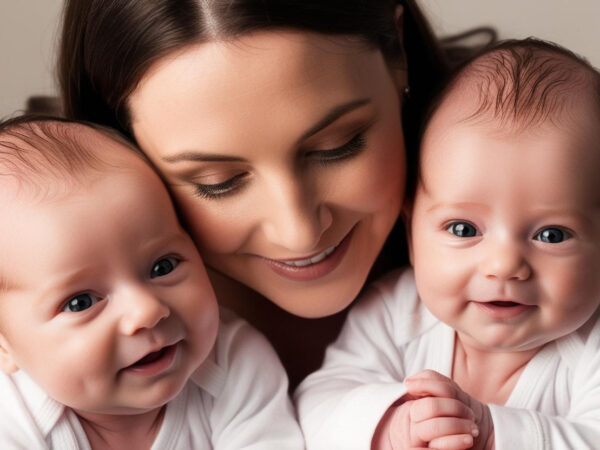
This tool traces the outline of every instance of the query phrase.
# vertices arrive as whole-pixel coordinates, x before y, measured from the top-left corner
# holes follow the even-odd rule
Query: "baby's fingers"
[[[417,397],[432,396],[450,398],[456,398],[456,394],[458,390],[453,382],[447,379],[443,380],[422,378],[407,378],[404,383],[408,394]]]
[[[435,442],[449,444],[455,443],[462,438],[445,440],[441,438],[456,436],[462,436],[463,442],[466,435],[470,436],[472,446],[472,437],[479,435],[478,428],[472,420],[448,417],[439,417],[412,424],[411,429],[411,441],[416,443],[420,441],[429,442],[429,447],[437,448],[430,443]],[[469,448],[467,447],[458,447],[461,448]]]
[[[461,401],[451,398],[424,397],[412,402],[410,408],[410,418],[413,423],[416,423],[438,417],[450,417],[467,419],[473,421],[475,420],[475,416],[472,410]]]
[[[470,397],[460,389],[456,383],[449,379],[406,378],[405,383],[408,395],[409,395],[415,398],[420,398],[430,396],[441,398],[452,398],[469,405],[470,403]]]
[[[452,435],[434,439],[429,442],[429,449],[446,450],[462,450],[471,448],[473,446],[474,440],[473,436],[469,434],[462,434],[458,435]]]

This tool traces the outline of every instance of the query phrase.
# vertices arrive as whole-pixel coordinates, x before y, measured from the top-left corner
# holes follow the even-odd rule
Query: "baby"
[[[377,282],[352,311],[337,342],[329,349],[323,368],[307,378],[297,391],[298,411],[309,449],[341,448],[536,449],[591,449],[600,446],[600,176],[600,76],[588,63],[566,50],[549,43],[530,39],[505,42],[481,55],[458,71],[435,105],[423,135],[416,192],[407,212],[412,268],[398,271]]]
[[[265,339],[243,322],[223,310],[220,323],[216,300],[197,249],[180,225],[166,189],[146,161],[123,138],[106,129],[61,120],[23,117],[0,124],[0,249],[0,368],[0,446],[4,449],[238,449],[248,447],[266,449],[303,449],[303,440],[287,396],[287,381],[282,366]]]

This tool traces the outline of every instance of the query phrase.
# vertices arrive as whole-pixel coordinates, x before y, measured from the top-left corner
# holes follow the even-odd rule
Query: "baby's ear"
[[[19,368],[16,364],[12,356],[12,351],[7,341],[2,333],[0,333],[0,369],[7,374],[13,373],[19,370]]]

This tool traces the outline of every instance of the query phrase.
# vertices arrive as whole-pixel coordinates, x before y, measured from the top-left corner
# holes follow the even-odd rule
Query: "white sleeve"
[[[405,287],[402,279],[410,275],[405,272],[399,279],[397,275],[391,283],[382,283],[370,288],[352,309],[337,341],[328,348],[322,368],[307,377],[296,390],[295,397],[298,413],[308,449],[369,449],[377,425],[387,409],[406,392],[404,384],[397,380],[403,380],[406,374],[399,348],[400,334],[406,333],[407,329],[401,330],[403,324],[394,322],[399,318],[403,322],[409,321],[404,311],[398,311],[397,305],[403,302],[408,305],[417,301],[413,286]]]
[[[47,448],[44,438],[17,387],[10,376],[0,372],[0,442],[2,448],[18,450],[41,450]]]
[[[554,449],[559,450],[572,450],[597,449],[600,445],[600,326],[596,326],[587,340],[583,353],[579,358],[571,388],[571,403],[567,415],[556,416],[544,414],[537,411],[490,405],[494,425],[495,443],[496,450],[511,450],[519,448],[538,450]]]
[[[216,400],[211,415],[212,439],[215,450],[265,449],[274,450],[287,450],[304,449],[304,441],[287,391],[288,383],[286,374],[276,354],[266,339],[240,318],[220,324],[227,329],[217,350],[219,359],[227,369],[226,380],[222,391]]]

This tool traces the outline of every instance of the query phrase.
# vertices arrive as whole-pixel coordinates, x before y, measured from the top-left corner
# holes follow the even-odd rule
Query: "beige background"
[[[441,35],[451,34],[478,25],[495,25],[501,38],[535,36],[560,43],[585,56],[596,66],[600,68],[600,0],[418,0],[426,11],[437,33]],[[54,74],[54,51],[62,0],[0,0],[0,118],[14,114],[24,108],[26,100],[30,95],[52,95],[56,93]]]

